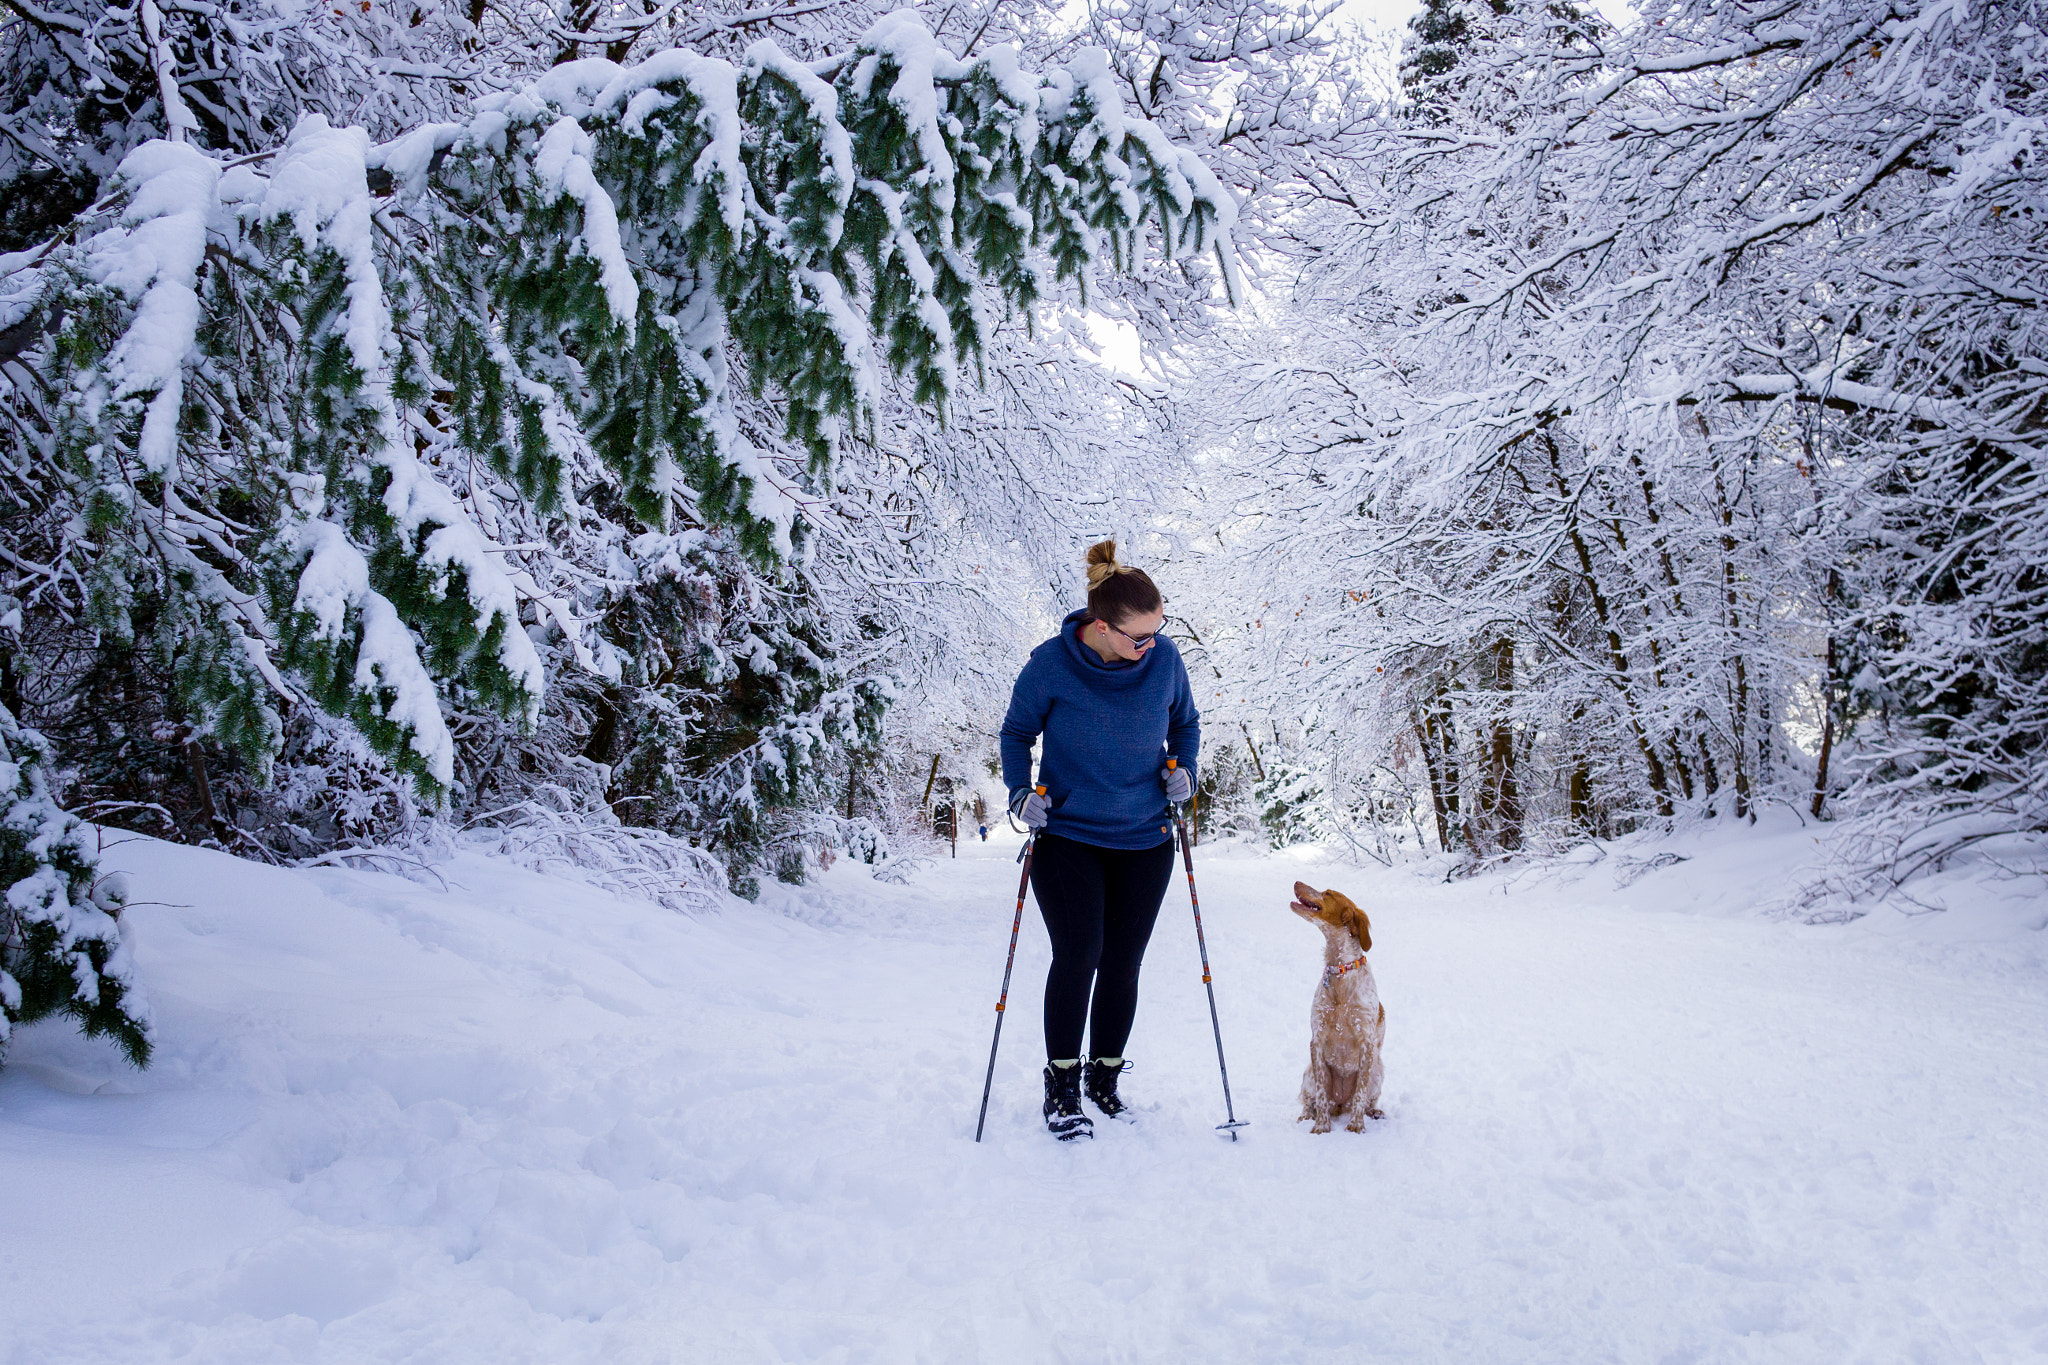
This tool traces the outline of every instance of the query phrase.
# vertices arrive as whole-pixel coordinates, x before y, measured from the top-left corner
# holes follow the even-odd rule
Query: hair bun
[[[1099,586],[1112,575],[1126,568],[1116,562],[1116,543],[1113,538],[1101,541],[1089,547],[1084,560],[1088,585],[1091,590]]]
[[[1084,558],[1087,569],[1088,595],[1087,609],[1091,618],[1115,626],[1163,609],[1163,597],[1145,570],[1117,562],[1115,539],[1106,539],[1089,547]]]

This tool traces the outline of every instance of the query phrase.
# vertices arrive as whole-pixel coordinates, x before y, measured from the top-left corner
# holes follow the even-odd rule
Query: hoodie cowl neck
[[[1062,622],[1061,636],[1071,657],[1083,667],[1092,670],[1105,681],[1113,681],[1119,684],[1134,682],[1147,673],[1153,658],[1163,652],[1159,647],[1150,648],[1136,660],[1106,661],[1081,639],[1081,632],[1092,619],[1086,609],[1071,612]]]

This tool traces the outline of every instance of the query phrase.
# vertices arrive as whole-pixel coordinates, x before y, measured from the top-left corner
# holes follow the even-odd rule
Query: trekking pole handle
[[[1034,840],[1042,830],[1026,827],[1027,837],[1025,847],[1020,852],[1016,861],[1023,863]],[[1033,789],[1037,795],[1044,797],[1047,793],[1047,787],[1043,784],[1038,784]],[[1006,816],[1010,821],[1013,831],[1017,828],[1014,811],[1006,811]]]
[[[1005,817],[1010,822],[1010,827],[1014,831],[1018,828],[1014,810],[1006,808]],[[1043,784],[1037,784],[1032,788],[1037,795],[1043,796],[1047,795],[1047,786]],[[1018,861],[1023,861],[1021,852]],[[1027,836],[1032,832],[1027,829]]]

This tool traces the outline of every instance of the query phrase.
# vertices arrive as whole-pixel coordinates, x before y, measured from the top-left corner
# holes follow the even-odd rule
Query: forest
[[[681,907],[807,879],[836,858],[904,862],[1003,805],[993,740],[1016,669],[1078,598],[1082,549],[1112,534],[1159,581],[1208,735],[1196,806],[1200,836],[1338,845],[1381,862],[1427,852],[1465,876],[1643,832],[1748,823],[1775,807],[1839,831],[1827,867],[1785,894],[1805,914],[1847,916],[1974,847],[2023,848],[2048,826],[2048,7],[2039,0],[1650,0],[1623,14],[1561,0],[1429,0],[1398,35],[1367,29],[1322,0],[933,0],[0,0],[0,886],[0,1026],[62,1013],[146,1061],[151,1025],[119,927],[128,886],[94,865],[103,832],[130,831],[280,866],[422,867],[467,846]]]

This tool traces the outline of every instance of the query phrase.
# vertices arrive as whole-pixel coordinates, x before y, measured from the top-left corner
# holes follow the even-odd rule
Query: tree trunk
[[[1512,726],[1512,698],[1514,687],[1514,645],[1512,639],[1504,636],[1491,647],[1493,693],[1492,728],[1488,758],[1488,779],[1482,791],[1482,812],[1493,836],[1494,846],[1505,852],[1518,851],[1522,844],[1522,816],[1515,768],[1514,733]]]
[[[1240,728],[1245,738],[1250,755],[1254,764],[1257,777],[1262,783],[1266,777],[1261,757],[1255,743],[1249,733],[1249,728],[1240,722]]]
[[[1449,698],[1450,689],[1447,682],[1441,691],[1437,719],[1439,740],[1441,744],[1440,759],[1443,771],[1444,793],[1450,826],[1454,834],[1462,837],[1467,827],[1461,808],[1461,775],[1454,715]]]
[[[1823,724],[1811,808],[1812,816],[1821,818],[1826,799],[1828,775],[1832,747],[1835,737],[1835,682],[1838,663],[1836,638],[1831,631],[1828,639],[1821,693]]]
[[[1653,486],[1638,457],[1631,455],[1641,482],[1647,519],[1655,532],[1663,575],[1670,594],[1673,619],[1686,621],[1682,590],[1678,582],[1655,503]],[[1646,592],[1640,602],[1643,619],[1641,638],[1649,658],[1652,685],[1657,696],[1668,695],[1669,682],[1666,676],[1663,647],[1658,637],[1656,608]],[[1670,775],[1674,776],[1685,799],[1691,802],[1695,793],[1694,777],[1679,736],[1673,735],[1668,738],[1668,752],[1664,755]],[[1614,540],[1617,560],[1625,565],[1632,562],[1630,545],[1619,514],[1609,516],[1605,522]],[[1716,783],[1709,762],[1705,780],[1710,792]]]
[[[1685,759],[1678,737],[1674,735],[1669,739],[1669,771],[1676,777],[1680,791],[1685,800],[1689,802],[1694,799],[1696,790],[1692,772]]]
[[[1450,811],[1447,804],[1434,735],[1435,725],[1433,716],[1426,710],[1418,713],[1416,728],[1425,766],[1432,804],[1434,820],[1441,850],[1447,852],[1452,848],[1452,829]]]
[[[1721,782],[1718,767],[1714,762],[1705,726],[1703,723],[1696,740],[1706,794],[1710,798],[1720,790]]]
[[[1840,569],[1830,566],[1822,599],[1829,628],[1820,690],[1823,723],[1810,813],[1817,819],[1822,817],[1826,801],[1829,766],[1835,735],[1837,680],[1839,661],[1834,612],[1841,586]],[[1805,449],[1804,467],[1813,483],[1813,499],[1817,524],[1823,507],[1817,461],[1810,444]]]
[[[1718,514],[1723,530],[1720,539],[1726,628],[1733,675],[1733,694],[1730,699],[1736,818],[1749,818],[1752,802],[1748,755],[1748,731],[1751,703],[1746,656],[1740,644],[1740,597],[1734,559],[1737,544],[1732,529],[1733,510],[1727,499],[1724,482],[1717,464],[1713,480]],[[1695,415],[1704,435],[1705,423]]]
[[[1594,833],[1590,812],[1590,772],[1584,758],[1580,757],[1576,760],[1568,779],[1568,811],[1570,820],[1582,831],[1589,834]]]
[[[1455,726],[1449,698],[1451,684],[1444,674],[1435,674],[1418,722],[1441,848],[1448,852],[1459,846],[1462,837]]]
[[[218,838],[222,833],[220,817],[210,789],[210,780],[203,745],[197,738],[188,738],[182,745],[188,764],[193,787],[210,835]]]
[[[1566,512],[1568,533],[1608,648],[1612,682],[1623,703],[1632,737],[1644,762],[1659,815],[1674,815],[1666,769],[1644,724],[1634,690],[1626,652],[1604,592],[1595,574],[1589,550],[1574,513]],[[1569,488],[1564,480],[1554,443],[1550,445],[1551,466],[1560,496],[1569,501]]]

